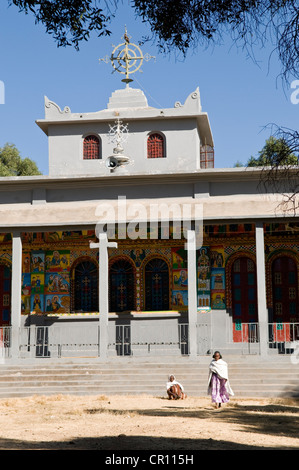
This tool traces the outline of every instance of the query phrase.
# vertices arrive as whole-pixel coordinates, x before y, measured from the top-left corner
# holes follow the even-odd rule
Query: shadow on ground
[[[226,441],[210,439],[185,439],[143,436],[127,436],[123,434],[114,437],[107,436],[96,438],[80,438],[69,441],[33,442],[4,439],[0,439],[0,450],[61,450],[65,451],[70,450],[97,450],[130,451],[167,451],[191,451],[214,450],[276,450],[272,447],[266,447],[238,444]],[[294,450],[294,447],[281,447],[277,450]]]
[[[203,426],[205,419],[213,420],[221,422],[223,420],[229,423],[234,423],[243,426],[243,432],[285,436],[292,438],[298,438],[299,420],[299,406],[273,405],[229,405],[218,410],[207,408],[193,409],[185,408],[183,404],[180,406],[171,406],[170,404],[154,409],[138,409],[122,410],[102,408],[86,409],[85,413],[91,414],[102,413],[110,413],[114,415],[126,415],[132,413],[136,415],[167,417],[194,418],[202,421],[200,425]]]

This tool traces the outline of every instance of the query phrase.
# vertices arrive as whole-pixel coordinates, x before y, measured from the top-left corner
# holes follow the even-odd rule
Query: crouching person
[[[187,396],[184,392],[184,388],[183,388],[182,384],[181,384],[175,380],[175,376],[171,374],[166,385],[167,392],[169,400],[170,399],[183,399],[187,398]]]

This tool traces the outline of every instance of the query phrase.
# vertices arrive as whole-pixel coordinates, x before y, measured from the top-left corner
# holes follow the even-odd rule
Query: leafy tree
[[[4,147],[0,148],[0,176],[25,176],[38,175],[42,174],[38,169],[36,163],[27,157],[27,158],[22,159],[20,155],[19,151],[14,144],[5,143]]]
[[[293,153],[288,144],[284,138],[276,138],[272,135],[266,142],[263,148],[259,153],[259,156],[256,158],[252,157],[248,160],[247,165],[249,167],[258,167],[256,166],[265,167],[293,166],[298,165],[298,157]]]
[[[255,46],[264,45],[267,39],[272,41],[282,65],[282,73],[286,79],[288,75],[298,76],[299,64],[299,15],[298,0],[166,0],[133,0],[129,3],[139,17],[149,25],[154,38],[162,49],[170,50],[174,49],[185,53],[192,46],[221,42],[224,33],[229,33],[234,43],[238,43],[251,53]],[[47,33],[51,34],[57,42],[58,46],[73,45],[77,50],[81,41],[88,40],[92,31],[96,32],[99,36],[112,34],[107,25],[116,14],[119,0],[7,0],[9,4],[17,6],[21,12],[32,13],[37,23],[42,23],[46,28]]]
[[[109,4],[116,5],[119,0],[105,0],[105,12],[99,5],[101,0],[8,0],[9,6],[14,5],[18,7],[20,11],[26,14],[31,13],[34,15],[36,22],[44,25],[47,33],[53,36],[59,46],[73,45],[78,51],[80,42],[84,40],[88,40],[92,31],[96,31],[98,36],[109,35],[112,33],[107,29],[107,24],[111,19],[112,15],[109,8]]]

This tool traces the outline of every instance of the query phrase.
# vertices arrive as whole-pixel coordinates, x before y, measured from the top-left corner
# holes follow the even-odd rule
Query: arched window
[[[158,133],[153,133],[149,135],[147,142],[147,158],[164,158],[165,156],[165,141],[164,136]]]
[[[169,271],[167,263],[162,259],[158,258],[154,258],[147,263],[145,267],[145,309],[148,310],[158,311],[159,310],[169,310]]]
[[[135,279],[133,265],[127,260],[122,258],[114,261],[110,267],[109,276],[109,308],[110,312],[117,312],[134,310],[135,302]]]
[[[89,135],[84,138],[83,145],[83,159],[85,160],[96,159],[100,159],[100,140],[97,136],[93,135]]]
[[[232,308],[234,328],[234,334],[233,332],[234,341],[246,341],[244,335],[245,333],[251,336],[251,342],[253,339],[252,334],[248,328],[248,327],[243,328],[241,324],[254,323],[258,322],[257,307],[257,291],[256,270],[256,266],[254,261],[248,257],[244,256],[238,258],[233,262],[231,270],[232,290]]]
[[[298,321],[299,317],[298,308],[298,283],[296,262],[290,256],[280,256],[273,261],[272,266],[272,284],[273,306],[273,318],[274,322],[293,322]]]
[[[6,326],[10,324],[11,304],[11,271],[10,267],[6,266],[7,265],[0,264],[0,326]]]
[[[76,265],[73,272],[72,281],[73,310],[76,312],[99,312],[98,295],[98,268],[93,261],[88,259],[84,259]]]

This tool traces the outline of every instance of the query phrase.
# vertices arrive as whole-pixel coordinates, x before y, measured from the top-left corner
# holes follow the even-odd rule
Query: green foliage
[[[0,176],[26,176],[39,175],[43,174],[39,171],[35,162],[28,158],[22,159],[20,155],[19,151],[14,144],[10,144],[6,143],[4,147],[0,148]]]
[[[198,1],[188,0],[133,0],[132,4],[136,12],[150,27],[154,37],[158,40],[158,45],[164,50],[177,50],[185,54],[191,46],[195,47],[199,45],[223,44],[223,35],[227,34],[231,36],[233,43],[245,49],[249,56],[254,59],[253,50],[258,46],[264,47],[267,42],[271,44],[277,54],[282,65],[282,75],[286,80],[288,76],[298,77],[299,63],[299,15],[298,0],[229,0],[225,1],[213,0],[202,0]]]
[[[248,160],[247,165],[249,167],[255,167],[259,166],[262,167],[267,166],[271,167],[286,166],[294,166],[298,165],[298,157],[292,152],[285,139],[281,138],[274,138],[272,135],[266,142],[263,148],[259,153],[259,156],[256,158],[252,157]]]
[[[118,0],[105,0],[106,11],[97,6],[98,0],[8,0],[9,5],[14,5],[18,7],[21,12],[33,14],[37,23],[44,24],[47,33],[52,35],[57,42],[57,46],[62,46],[73,45],[78,51],[81,40],[88,40],[91,32],[95,30],[99,36],[112,34],[107,28],[107,23],[111,20],[110,11],[108,5],[110,3],[115,6]]]

